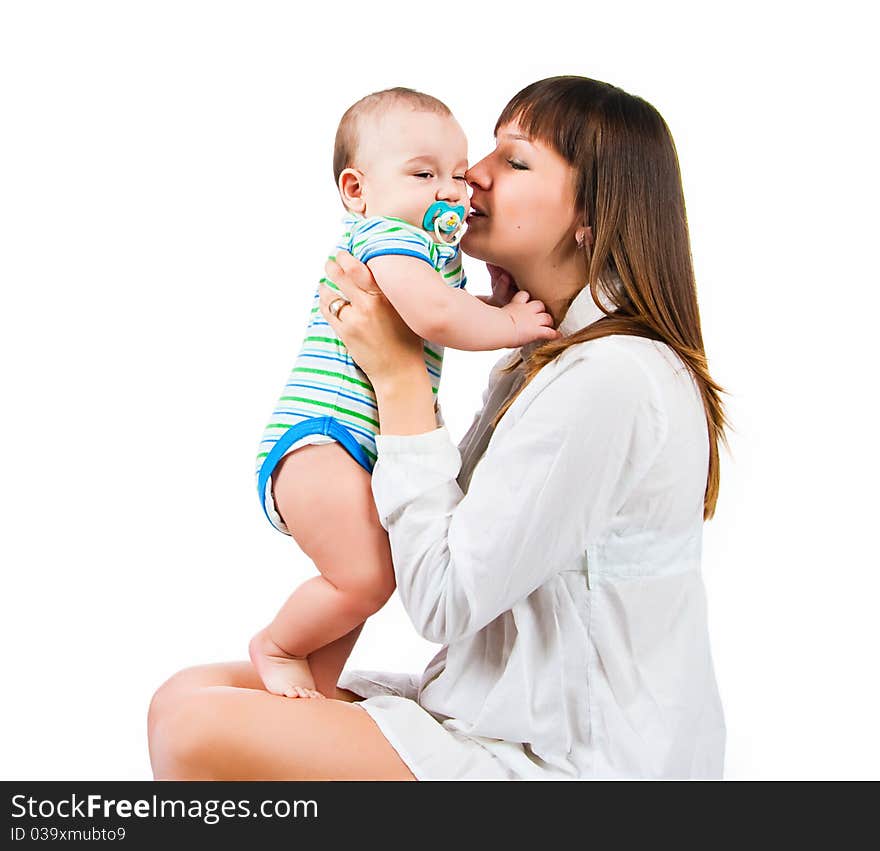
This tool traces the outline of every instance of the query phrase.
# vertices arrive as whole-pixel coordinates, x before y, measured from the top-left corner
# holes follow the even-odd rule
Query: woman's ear
[[[354,212],[364,214],[366,204],[363,194],[363,174],[356,169],[346,168],[339,174],[338,187],[342,201],[346,208]]]
[[[576,229],[575,234],[575,238],[578,248],[581,249],[586,245],[591,246],[593,241],[592,230],[590,226],[581,226]]]

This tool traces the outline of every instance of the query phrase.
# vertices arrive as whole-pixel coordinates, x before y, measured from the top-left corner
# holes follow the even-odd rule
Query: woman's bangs
[[[534,97],[515,98],[504,108],[495,125],[495,134],[503,126],[509,123],[516,123],[525,135],[550,147],[573,165],[577,162],[580,124],[574,120],[574,111],[561,101],[550,102],[538,92],[534,92]]]

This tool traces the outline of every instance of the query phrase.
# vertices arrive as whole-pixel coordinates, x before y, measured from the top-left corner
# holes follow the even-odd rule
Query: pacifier
[[[424,216],[422,224],[423,229],[434,232],[438,242],[454,245],[458,244],[463,234],[462,227],[465,215],[465,207],[461,205],[451,205],[444,201],[437,201],[430,206]]]

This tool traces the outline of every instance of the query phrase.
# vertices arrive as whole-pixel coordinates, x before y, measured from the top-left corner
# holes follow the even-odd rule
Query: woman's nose
[[[487,189],[487,175],[486,171],[483,167],[483,159],[465,172],[465,181],[472,187],[483,189]]]

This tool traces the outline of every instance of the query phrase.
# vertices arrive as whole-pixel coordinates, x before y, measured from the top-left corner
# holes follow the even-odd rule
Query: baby
[[[266,516],[276,529],[293,537],[321,574],[303,583],[287,600],[273,621],[250,640],[249,655],[267,691],[289,697],[324,697],[315,684],[320,679],[331,690],[358,633],[339,644],[342,653],[314,653],[348,635],[381,608],[396,588],[389,543],[372,500],[369,478],[377,458],[375,437],[380,425],[373,387],[320,312],[318,286],[302,346],[263,437],[257,459],[257,488]],[[379,287],[409,327],[423,339],[424,362],[436,395],[445,345],[466,351],[512,348],[546,337],[548,318],[539,301],[495,306],[491,297],[468,294],[458,243],[470,207],[466,184],[467,146],[465,135],[447,107],[435,98],[403,87],[370,94],[346,110],[337,129],[333,172],[346,213],[338,246],[368,265]],[[332,672],[315,670],[317,664],[334,667]],[[321,278],[326,285],[340,292],[333,282]]]

